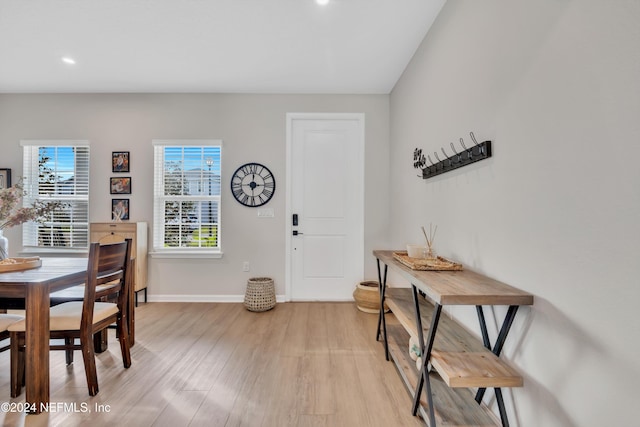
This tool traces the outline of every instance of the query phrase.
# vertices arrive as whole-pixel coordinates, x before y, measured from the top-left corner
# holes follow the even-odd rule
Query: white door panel
[[[344,236],[305,236],[299,244],[304,244],[303,271],[302,275],[305,279],[332,278],[339,278],[343,277],[345,272],[344,265],[344,252],[345,240]]]
[[[344,219],[344,188],[346,161],[345,154],[344,138],[342,134],[323,133],[319,131],[309,131],[302,136],[304,146],[302,155],[305,163],[302,171],[303,187],[304,191],[301,195],[303,199],[303,209],[306,218],[323,219],[333,218]]]

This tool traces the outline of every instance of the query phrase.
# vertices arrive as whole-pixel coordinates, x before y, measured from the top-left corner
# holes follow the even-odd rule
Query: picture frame
[[[131,194],[131,177],[110,177],[110,194]]]
[[[9,168],[0,168],[0,189],[11,187],[12,183],[11,182],[11,169]]]
[[[111,208],[112,220],[117,221],[122,221],[129,220],[129,207],[130,209],[129,199],[112,199]]]
[[[130,152],[126,151],[113,151],[112,154],[112,172],[117,173],[130,173]]]

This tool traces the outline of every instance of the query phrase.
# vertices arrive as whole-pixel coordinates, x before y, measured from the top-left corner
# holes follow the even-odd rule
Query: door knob
[[[305,233],[300,232],[296,230],[293,230],[293,236],[296,236],[304,234]]]

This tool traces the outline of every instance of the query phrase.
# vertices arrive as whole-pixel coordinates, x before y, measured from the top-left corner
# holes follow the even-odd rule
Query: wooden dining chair
[[[82,284],[57,291],[50,294],[50,306],[53,306],[72,301],[84,301],[84,284]],[[113,291],[114,283],[100,284],[96,288],[96,301],[107,302],[115,302],[115,296]],[[128,320],[127,324],[129,335],[130,348],[134,346],[133,317],[133,303],[132,299],[133,289],[130,288],[129,303],[127,313]],[[105,330],[94,336],[94,349],[96,353],[100,353],[106,350],[108,346],[107,340],[108,336],[107,331]],[[100,244],[107,244],[120,242],[120,240],[112,240],[108,241],[101,241]],[[132,281],[135,273],[135,264],[130,265]],[[131,250],[133,253],[133,245]],[[71,354],[71,362],[73,356]],[[133,281],[131,287],[133,288]],[[115,327],[115,325],[110,326]]]
[[[84,301],[85,285],[82,284],[51,293],[50,296],[50,305],[51,307],[68,302],[77,301]],[[120,284],[118,280],[114,282],[98,285],[96,287],[96,302],[117,302],[118,291]],[[107,342],[108,336],[106,329],[94,335],[94,352],[100,353],[106,350],[108,346]],[[67,351],[67,364],[73,363],[73,351]],[[131,331],[129,328],[130,340],[130,346],[133,345],[131,337]],[[109,326],[114,326],[114,324]]]
[[[3,341],[9,338],[10,336],[8,329],[9,326],[20,321],[24,319],[24,316],[2,313],[0,313],[0,341]],[[7,350],[11,347],[7,344],[0,346],[0,353]]]
[[[131,284],[130,254],[132,241],[128,239],[123,242],[105,245],[94,243],[90,244],[84,300],[67,302],[50,308],[50,339],[64,339],[64,344],[50,346],[50,350],[65,350],[67,355],[67,365],[73,362],[73,350],[82,350],[89,395],[94,396],[99,391],[96,367],[93,336],[115,322],[116,323],[124,367],[129,368],[131,364],[130,350],[126,317],[126,309],[128,302],[128,288]],[[11,397],[17,397],[20,393],[24,380],[25,358],[25,321],[20,321],[9,326],[11,353]],[[96,302],[96,286],[111,284],[110,291],[117,294],[117,302]],[[80,343],[75,343],[78,338]]]

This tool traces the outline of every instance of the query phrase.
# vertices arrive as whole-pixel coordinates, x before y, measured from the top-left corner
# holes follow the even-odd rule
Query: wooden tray
[[[461,264],[451,261],[439,256],[435,259],[422,259],[409,257],[406,251],[401,251],[397,252],[393,252],[393,257],[400,262],[413,270],[434,271],[459,271],[463,270],[463,266]]]
[[[4,260],[0,261],[0,273],[7,272],[18,271],[36,268],[41,266],[43,261],[38,257],[29,257],[27,258],[8,258]]]

